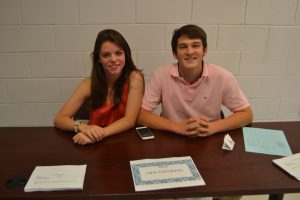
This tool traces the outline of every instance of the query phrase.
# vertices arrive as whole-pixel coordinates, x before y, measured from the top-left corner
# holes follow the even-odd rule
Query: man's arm
[[[236,112],[227,117],[227,118],[220,120],[209,122],[202,118],[198,117],[193,117],[187,120],[186,123],[190,125],[191,127],[195,127],[190,131],[194,132],[199,132],[195,135],[202,137],[204,137],[220,132],[222,132],[242,127],[246,125],[251,123],[253,119],[253,115],[251,107],[250,106],[246,108]]]
[[[222,120],[219,120],[211,123],[216,131],[217,132],[221,132],[234,129],[239,128],[251,123],[253,119],[253,115],[251,107],[250,106],[246,108],[231,114],[231,115]]]
[[[154,113],[145,109],[141,108],[138,119],[138,124],[154,129],[173,132],[180,134],[185,135],[185,127],[184,123],[180,123],[166,119],[166,118],[161,117]]]
[[[155,129],[173,132],[183,135],[194,137],[204,137],[209,136],[216,133],[234,129],[242,127],[252,122],[253,116],[251,108],[248,107],[240,111],[234,113],[224,119],[211,122],[209,122],[202,117],[193,117],[188,119],[184,122],[177,122],[166,119],[155,114],[149,111],[142,108],[139,114],[138,121],[139,124],[150,128]]]

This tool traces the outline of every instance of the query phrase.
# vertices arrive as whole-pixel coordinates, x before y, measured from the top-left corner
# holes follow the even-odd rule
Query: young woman
[[[130,47],[122,35],[116,31],[111,29],[107,29],[100,32],[97,37],[92,55],[93,65],[91,76],[83,80],[78,86],[72,95],[57,114],[54,120],[54,125],[60,129],[77,132],[73,138],[74,142],[82,145],[97,142],[111,135],[120,133],[134,126],[136,122],[142,100],[144,89],[144,80],[143,76],[133,63]],[[81,123],[73,120],[73,117],[81,106],[87,100],[89,107],[89,120],[88,124]]]

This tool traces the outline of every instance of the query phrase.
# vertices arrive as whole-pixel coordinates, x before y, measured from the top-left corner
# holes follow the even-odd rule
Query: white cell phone
[[[146,127],[136,127],[136,131],[137,131],[141,138],[141,139],[145,140],[154,139],[154,136],[150,129]]]

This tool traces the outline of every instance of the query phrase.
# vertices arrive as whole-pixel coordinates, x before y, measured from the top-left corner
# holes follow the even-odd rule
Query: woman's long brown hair
[[[125,55],[125,65],[120,76],[115,83],[113,87],[114,92],[113,101],[113,107],[117,107],[120,102],[122,94],[122,90],[131,72],[137,69],[132,59],[131,52],[130,48],[127,42],[121,34],[115,30],[111,29],[106,29],[99,32],[95,43],[94,50],[92,54],[93,66],[91,74],[91,86],[90,109],[94,110],[105,104],[108,91],[108,87],[107,78],[104,72],[103,66],[99,61],[99,54],[101,47],[103,43],[108,41],[114,43],[118,46],[124,51]]]

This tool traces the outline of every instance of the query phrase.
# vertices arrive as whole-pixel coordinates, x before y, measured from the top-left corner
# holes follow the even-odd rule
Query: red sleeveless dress
[[[123,117],[124,117],[126,108],[128,95],[129,87],[128,80],[123,87],[121,99],[119,105],[115,108],[113,108],[113,104],[106,104],[102,106],[95,110],[89,112],[89,120],[88,124],[91,125],[97,125],[101,127],[104,127],[109,125],[115,121]]]

